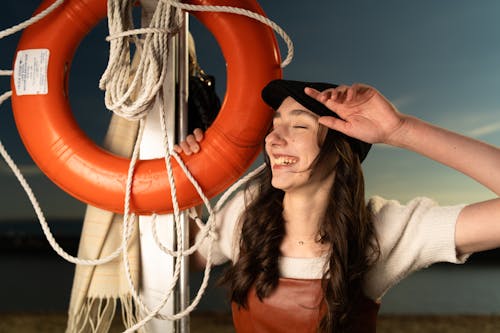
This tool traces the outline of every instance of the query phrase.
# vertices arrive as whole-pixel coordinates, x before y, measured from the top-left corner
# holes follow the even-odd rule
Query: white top
[[[375,231],[380,247],[380,257],[371,269],[365,274],[364,289],[365,295],[373,300],[378,300],[394,285],[413,272],[437,262],[464,263],[468,255],[458,257],[456,253],[455,238],[455,228],[457,217],[464,205],[442,207],[430,199],[422,197],[416,198],[404,205],[396,201],[375,196],[369,200],[368,207],[373,214]],[[244,191],[240,191],[216,214],[216,227],[218,238],[213,247],[212,259],[214,264],[221,264],[229,260],[236,261],[239,251],[238,244],[241,227],[238,221],[245,207]],[[309,279],[322,279],[326,257],[312,258],[303,258],[281,257],[279,263],[281,276],[286,278]],[[206,257],[208,253],[208,241],[204,241],[200,247],[199,252]]]

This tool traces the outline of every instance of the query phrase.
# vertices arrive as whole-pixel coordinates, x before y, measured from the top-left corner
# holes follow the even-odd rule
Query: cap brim
[[[299,103],[312,112],[320,116],[334,116],[338,117],[335,113],[319,102],[307,95],[304,90],[307,86],[315,89],[321,91],[331,88],[336,88],[337,85],[325,83],[313,82],[304,82],[288,80],[273,80],[262,90],[262,97],[265,102],[274,109],[277,110],[282,103],[284,99],[290,96],[293,98]]]

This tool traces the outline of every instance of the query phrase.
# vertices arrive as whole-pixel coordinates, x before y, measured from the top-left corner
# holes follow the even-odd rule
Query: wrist
[[[416,122],[417,118],[404,114],[400,114],[398,123],[395,126],[391,133],[386,139],[383,143],[389,145],[403,148],[407,145],[409,137],[410,137]]]

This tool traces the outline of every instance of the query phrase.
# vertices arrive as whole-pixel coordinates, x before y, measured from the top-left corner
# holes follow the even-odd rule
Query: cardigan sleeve
[[[458,216],[464,205],[450,206],[438,206],[433,200],[426,198],[416,198],[404,205],[394,200],[387,200],[380,197],[372,197],[367,205],[373,216],[373,221],[380,250],[380,257],[365,276],[364,287],[366,296],[376,300],[380,299],[386,292],[390,288],[411,273],[437,262],[464,263],[469,255],[457,256],[455,242],[455,227]]]
[[[212,264],[217,265],[222,264],[230,260],[234,261],[238,255],[238,248],[240,228],[238,221],[245,208],[245,191],[241,190],[234,195],[219,211],[215,212],[215,239],[212,246]],[[207,258],[209,251],[209,238],[204,238],[197,251],[204,257]],[[201,232],[196,237],[196,242],[200,241],[203,236]]]

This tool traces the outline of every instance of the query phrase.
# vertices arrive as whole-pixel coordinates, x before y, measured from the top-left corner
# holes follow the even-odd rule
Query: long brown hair
[[[322,142],[320,151],[313,165],[312,174],[322,174],[335,172],[334,185],[331,187],[325,215],[321,221],[319,233],[323,241],[330,244],[329,259],[322,280],[324,300],[327,310],[318,327],[318,332],[347,332],[352,321],[353,307],[362,295],[362,280],[365,273],[378,256],[379,250],[370,215],[365,204],[364,181],[359,158],[352,150],[346,137],[339,132],[328,130],[326,136]],[[257,193],[247,205],[240,221],[242,230],[239,245],[239,259],[227,271],[223,280],[230,285],[231,300],[240,306],[247,308],[247,295],[251,287],[255,286],[256,293],[261,301],[277,287],[280,275],[279,271],[278,260],[281,255],[280,246],[285,234],[284,221],[282,214],[284,192],[271,186],[272,177],[269,158],[265,156],[267,167],[253,178],[248,184],[257,187]]]

